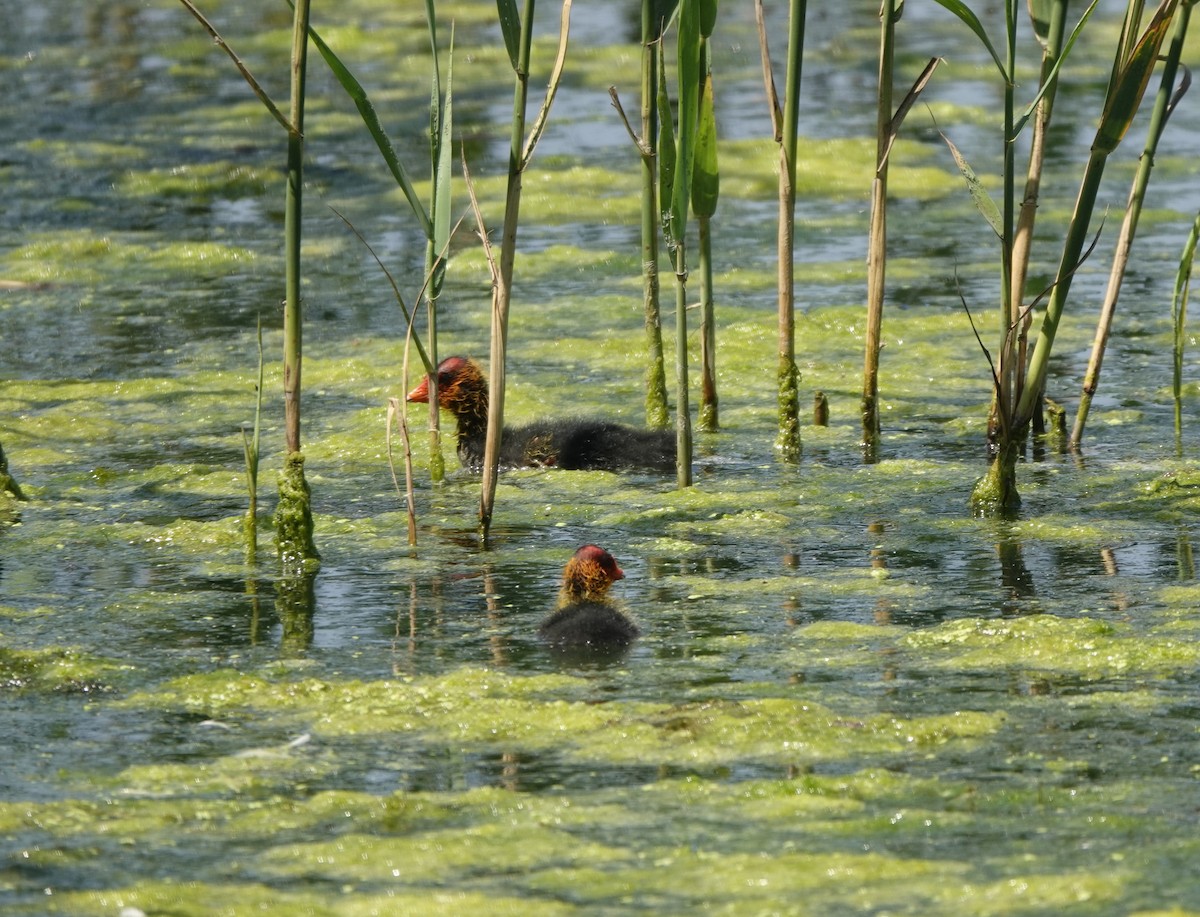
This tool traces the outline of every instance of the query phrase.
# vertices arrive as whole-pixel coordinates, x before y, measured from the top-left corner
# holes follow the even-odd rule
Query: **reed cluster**
[[[976,205],[997,236],[999,279],[994,333],[978,329],[981,372],[991,376],[993,394],[988,431],[991,464],[970,498],[980,513],[1009,513],[1019,505],[1015,471],[1031,434],[1041,433],[1050,356],[1076,271],[1096,249],[1094,210],[1106,163],[1130,130],[1155,71],[1161,74],[1140,163],[1129,197],[1089,366],[1068,446],[1079,449],[1153,165],[1155,149],[1180,93],[1180,61],[1193,1],[1162,0],[1147,17],[1141,0],[1128,0],[1113,60],[1111,75],[1053,278],[1043,290],[1028,288],[1038,253],[1034,232],[1059,81],[1069,72],[1071,51],[1094,17],[1095,0],[1072,23],[1065,0],[1029,0],[1027,17],[1017,0],[1003,0],[1003,29],[997,34],[963,0],[933,0],[968,28],[988,54],[1003,90],[1003,110],[995,135],[1002,166],[997,200],[949,134],[945,144]],[[676,483],[691,486],[693,443],[689,364],[689,248],[696,242],[700,317],[698,430],[718,430],[717,329],[713,263],[722,250],[713,222],[720,194],[718,108],[710,41],[720,30],[717,0],[643,0],[638,14],[642,48],[630,80],[641,92],[637,128],[626,117],[615,85],[609,93],[637,150],[642,192],[640,245],[646,340],[646,419],[651,427],[667,426],[669,417],[660,299],[663,253],[674,281]],[[295,2],[291,108],[284,116],[191,1],[181,0],[218,40],[272,116],[287,130],[287,170],[284,397],[289,474],[301,474],[284,490],[305,495],[300,447],[301,313],[299,292],[305,53],[310,40],[355,105],[426,238],[425,271],[411,309],[382,261],[404,318],[406,349],[411,341],[428,382],[430,412],[429,477],[440,482],[444,473],[438,418],[438,300],[453,232],[453,38],[443,68],[436,0],[424,2],[430,45],[430,201],[422,202],[367,92],[347,63],[308,23],[308,0]],[[533,55],[534,0],[496,0],[498,27],[514,77],[507,182],[498,250],[494,253],[463,155],[462,174],[492,276],[488,426],[479,509],[479,526],[486,540],[494,513],[510,319],[524,320],[512,297],[522,184],[569,60],[568,42],[571,1],[562,1],[557,52],[548,67],[548,88],[534,118],[527,118],[531,78],[546,63]],[[798,123],[806,12],[805,0],[789,2],[782,93],[778,89],[762,1],[755,0],[767,105],[764,119],[779,147],[777,311],[778,455],[787,463],[801,458],[794,268],[797,160],[804,155]],[[888,182],[891,154],[907,114],[935,75],[940,59],[932,57],[896,105],[896,62],[903,59],[904,0],[884,0],[880,8],[875,168],[871,186],[861,419],[864,461],[879,461],[885,433],[879,419],[881,338],[887,292]],[[1183,323],[1196,231],[1184,248],[1176,300],[1176,397],[1179,401]],[[281,535],[287,516],[276,518],[282,556],[316,558],[311,536]],[[1040,58],[1038,84],[1026,92],[1016,78],[1025,54]],[[1017,165],[1018,137],[1031,133],[1022,184]],[[408,442],[405,404],[393,401],[393,411]],[[416,540],[410,469],[407,496],[412,540]],[[247,445],[247,467],[258,459]],[[963,300],[973,316],[982,310]],[[818,418],[827,423],[827,401]]]

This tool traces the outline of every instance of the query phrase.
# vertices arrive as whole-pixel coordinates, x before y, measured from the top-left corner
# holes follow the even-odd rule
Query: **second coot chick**
[[[640,634],[639,628],[606,598],[611,584],[625,576],[610,553],[591,543],[579,548],[565,567],[558,609],[541,623],[538,634],[548,642],[559,647],[581,647],[612,648],[628,645]]]
[[[499,460],[502,466],[548,466],[580,470],[618,470],[641,469],[669,471],[675,467],[676,455],[675,435],[672,431],[641,429],[603,420],[566,418],[504,428]],[[441,361],[438,368],[438,400],[440,407],[452,413],[457,421],[457,451],[464,467],[477,469],[482,465],[487,425],[488,401],[487,381],[477,363],[461,356],[452,356]],[[427,377],[407,394],[408,402],[428,403],[429,394]]]

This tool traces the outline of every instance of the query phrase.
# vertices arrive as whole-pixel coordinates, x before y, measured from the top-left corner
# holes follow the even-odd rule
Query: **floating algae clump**
[[[279,480],[279,501],[275,514],[276,541],[279,557],[285,568],[291,568],[320,560],[313,539],[313,521],[311,509],[311,492],[304,475],[304,458],[302,453],[294,452],[287,456],[284,468]]]

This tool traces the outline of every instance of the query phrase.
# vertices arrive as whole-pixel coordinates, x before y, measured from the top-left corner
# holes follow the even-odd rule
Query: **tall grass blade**
[[[1124,137],[1137,112],[1177,6],[1179,0],[1163,0],[1153,17],[1150,24],[1137,42],[1130,57],[1125,61],[1108,99],[1094,143],[1094,148],[1107,153],[1112,152]]]
[[[433,70],[433,81],[439,98],[440,96],[440,78],[435,8],[434,0],[425,0],[425,6],[427,26],[430,38],[431,54]],[[453,37],[450,44],[453,46]]]
[[[886,153],[890,154],[890,149],[896,138],[907,115],[930,81],[934,72],[944,59],[935,57],[930,59],[897,107],[888,127],[888,141]]]
[[[384,160],[418,220],[427,239],[433,238],[433,229],[430,218],[419,198],[405,168],[399,159],[390,138],[381,123],[378,114],[365,89],[349,69],[324,41],[316,31],[310,28],[309,34],[314,44],[339,83],[354,103],[366,127],[376,144]]]
[[[776,143],[782,143],[783,135],[783,114],[774,77],[767,37],[767,30],[762,0],[755,0],[755,14],[760,46],[760,56],[762,64],[764,81],[772,127],[772,135]]]
[[[677,154],[671,191],[670,218],[667,230],[667,237],[681,243],[684,238],[691,194],[692,175],[696,146],[696,134],[699,116],[700,56],[699,0],[681,0],[677,40],[678,116]]]
[[[521,154],[521,170],[527,168],[532,158],[533,152],[544,131],[549,112],[560,84],[567,53],[570,23],[571,0],[563,0],[560,16],[559,44],[549,80],[546,95],[530,130]]]
[[[697,216],[710,217],[715,213],[719,197],[720,181],[717,151],[717,129],[714,106],[714,97],[712,76],[710,71],[703,80],[703,89],[700,95],[700,107],[697,127],[692,185],[692,208]]]
[[[946,143],[965,182],[977,209],[991,227],[998,238],[1005,239],[1005,233],[1001,212],[974,170],[953,142],[944,134],[940,134]]]
[[[453,154],[452,130],[453,124],[453,42],[452,38],[445,84],[444,99],[440,97],[440,81],[434,80],[431,108],[431,132],[432,194],[431,219],[433,230],[432,241],[435,252],[442,252],[446,250],[449,240],[453,204],[451,186]],[[434,276],[430,284],[429,297],[435,301],[440,292],[444,270],[444,260],[439,262],[442,266]]]
[[[677,153],[673,120],[671,116],[671,106],[667,91],[667,83],[665,61],[665,53],[660,39],[658,58],[658,97],[659,127],[657,140],[658,154],[658,182],[660,218],[662,230],[670,249],[674,251],[674,237],[670,234],[671,210],[670,196],[674,187]]]
[[[992,57],[1002,77],[1007,80],[1009,69],[1001,59],[991,41],[987,31],[973,11],[964,3],[959,0],[934,0],[959,18],[978,38]]]
[[[522,27],[521,18],[516,5],[516,0],[497,0],[497,6],[499,21],[504,42],[511,66],[515,70],[519,68]]]
[[[257,372],[255,407],[252,428],[249,432],[243,427],[243,438],[244,456],[248,494],[248,507],[245,519],[244,530],[246,535],[248,557],[252,560],[256,553],[257,541],[258,476],[260,463],[261,420],[265,364],[263,345],[261,315],[257,323]]]
[[[1174,334],[1173,347],[1173,384],[1174,418],[1177,447],[1177,452],[1182,452],[1182,409],[1183,357],[1186,340],[1186,320],[1191,278],[1198,238],[1200,238],[1200,213],[1198,213],[1185,244],[1176,278],[1172,305]]]
[[[714,303],[711,223],[719,198],[719,175],[712,73],[706,62],[701,94],[692,187],[692,206],[697,218],[699,250],[701,326],[701,395],[698,419],[700,428],[707,433],[719,430],[719,414],[716,372],[715,307]]]

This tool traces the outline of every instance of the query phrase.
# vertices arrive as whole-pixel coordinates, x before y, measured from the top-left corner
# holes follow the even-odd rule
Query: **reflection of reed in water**
[[[282,576],[278,580],[276,586],[276,611],[282,625],[281,650],[287,653],[303,653],[311,646],[314,633],[313,616],[315,605],[315,573],[305,572]]]
[[[997,553],[1001,566],[1001,582],[1003,593],[1001,599],[1000,608],[1002,615],[1011,616],[1037,611],[1027,606],[1027,599],[1037,597],[1032,575],[1025,563],[1021,541],[1014,537],[1003,537],[997,543]]]

